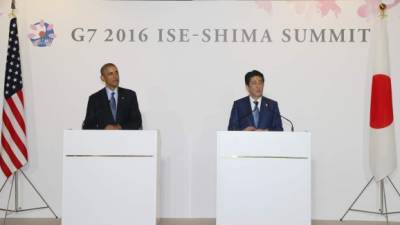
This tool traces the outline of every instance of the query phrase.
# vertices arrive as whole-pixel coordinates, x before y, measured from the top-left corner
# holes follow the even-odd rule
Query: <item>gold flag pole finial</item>
[[[16,17],[15,10],[16,9],[15,4],[15,0],[12,0],[11,5],[11,13],[8,15],[12,18]]]
[[[379,3],[380,17],[383,18],[386,16],[385,11],[387,7],[385,3],[381,3],[380,5]]]

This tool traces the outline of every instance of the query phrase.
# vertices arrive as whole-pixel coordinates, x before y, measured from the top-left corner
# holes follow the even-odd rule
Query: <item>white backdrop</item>
[[[367,99],[368,55],[369,43],[363,41],[360,31],[354,31],[354,42],[350,42],[347,35],[344,42],[311,42],[309,35],[304,43],[296,42],[293,35],[294,29],[314,29],[317,33],[322,29],[333,29],[338,32],[342,29],[369,29],[373,20],[357,16],[357,10],[365,1],[337,1],[341,8],[341,13],[336,17],[332,11],[324,17],[314,8],[318,3],[311,1],[272,1],[272,11],[262,8],[260,3],[250,1],[242,2],[161,2],[113,1],[92,0],[88,1],[19,0],[17,1],[29,141],[30,161],[26,171],[59,215],[61,214],[62,134],[64,129],[79,129],[85,114],[88,95],[103,87],[99,77],[99,67],[106,62],[114,62],[119,67],[121,86],[133,89],[137,92],[145,129],[160,129],[162,144],[161,177],[161,216],[165,218],[190,218],[215,217],[216,153],[216,131],[226,129],[233,100],[245,96],[244,73],[254,69],[262,71],[266,77],[265,95],[278,101],[281,113],[295,121],[296,130],[312,132],[312,194],[313,209],[312,213],[313,219],[338,219],[371,176],[368,166],[368,152],[364,148],[368,103]],[[399,131],[399,81],[400,61],[399,40],[400,5],[389,11],[389,29],[396,126]],[[260,43],[236,42],[201,42],[201,30],[206,29],[257,29],[260,40],[264,30],[268,29],[272,42]],[[34,47],[27,36],[31,30],[30,25],[41,20],[54,24],[56,37],[52,46],[44,48]],[[115,31],[121,28],[126,30],[147,28],[149,40],[145,42],[134,42],[124,41],[104,42],[107,27]],[[9,1],[0,1],[0,71],[4,71],[7,42]],[[189,29],[191,34],[199,34],[200,37],[190,36],[190,42],[157,42],[159,28]],[[72,29],[79,27],[99,29],[92,41],[88,42],[90,35],[86,34],[86,42],[74,42],[71,36]],[[375,209],[378,205],[377,193],[374,185],[360,204],[361,208]],[[24,191],[21,201],[22,206],[31,206],[38,202],[28,192],[27,185],[23,185]],[[388,193],[390,209],[400,208],[400,201],[394,202],[395,193]],[[32,217],[51,217],[49,213],[45,211],[21,215]],[[284,29],[290,29],[292,40],[286,43],[282,41]],[[348,218],[363,219],[377,219],[369,216],[353,214]],[[296,13],[295,7],[306,7],[304,13]],[[400,185],[400,180],[397,171],[392,179]],[[5,204],[5,195],[0,195],[0,205]],[[4,73],[0,72],[0,83],[4,80]],[[371,35],[366,32],[367,41]]]

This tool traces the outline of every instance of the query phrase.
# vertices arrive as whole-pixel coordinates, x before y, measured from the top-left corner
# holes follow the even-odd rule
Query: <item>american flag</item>
[[[26,146],[26,133],[24,113],[23,86],[21,73],[21,69],[17,23],[17,18],[12,18],[10,22],[8,45],[8,50],[4,86],[4,97],[2,119],[0,158],[0,167],[5,176],[8,177],[27,163],[28,159],[28,154]]]

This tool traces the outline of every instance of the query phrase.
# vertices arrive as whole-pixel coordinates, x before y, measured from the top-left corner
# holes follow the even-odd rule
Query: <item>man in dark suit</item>
[[[135,91],[119,87],[119,74],[118,69],[113,63],[107,63],[101,67],[101,79],[105,84],[105,88],[91,95],[89,98],[86,115],[82,128],[85,129],[95,129],[118,130],[124,129],[127,130],[136,130],[142,128],[142,120]]]
[[[260,131],[264,130],[275,131],[283,131],[282,122],[277,102],[263,96],[264,80],[263,74],[258,71],[254,70],[249,72],[245,75],[245,80],[246,88],[249,94],[249,95],[234,102],[231,112],[228,128],[228,130]]]

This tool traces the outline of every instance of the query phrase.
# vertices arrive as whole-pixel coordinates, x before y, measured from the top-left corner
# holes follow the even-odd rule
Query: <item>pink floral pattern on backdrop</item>
[[[378,7],[381,2],[381,0],[364,0],[364,4],[359,7],[357,11],[357,14],[361,17],[368,18],[371,16],[377,15],[379,10],[379,8]],[[393,8],[393,7],[397,6],[400,2],[400,0],[392,0],[391,2],[387,1],[384,2],[387,4],[387,9]]]
[[[317,6],[320,11],[320,12],[323,17],[328,15],[331,12],[333,12],[337,18],[340,13],[341,13],[341,9],[337,3],[336,4],[336,0],[318,0],[318,4]]]
[[[302,15],[306,17],[310,17],[314,14],[318,14],[323,17],[333,14],[337,17],[341,14],[342,10],[340,5],[340,1],[334,0],[319,0],[299,1],[289,0],[285,2],[294,5],[295,14]],[[357,10],[357,15],[363,18],[369,18],[370,16],[377,15],[380,7],[378,7],[382,0],[362,0],[360,5]],[[256,0],[255,2],[258,7],[263,10],[270,14],[272,13],[273,9],[273,0],[259,1]],[[387,0],[383,2],[387,3],[387,9],[390,9],[399,5],[400,4],[400,0]]]
[[[263,9],[264,10],[270,14],[272,13],[272,1],[270,0],[266,1],[255,1],[259,8]]]
[[[294,4],[294,6],[296,14],[301,15],[306,15],[307,17],[311,16],[310,13],[316,12],[322,16],[323,17],[327,16],[328,14],[332,12],[337,18],[340,13],[341,13],[341,9],[339,5],[336,2],[336,0],[318,0],[314,1],[298,1],[288,2]]]

